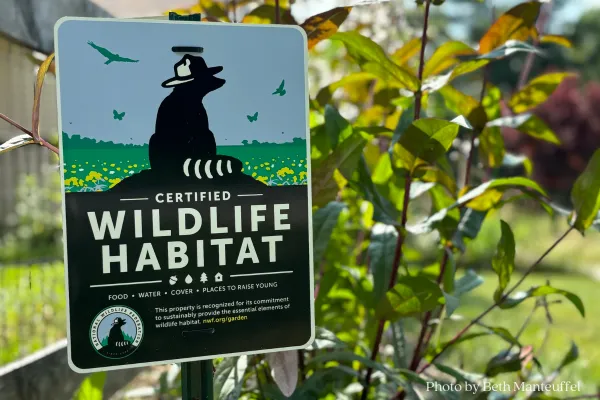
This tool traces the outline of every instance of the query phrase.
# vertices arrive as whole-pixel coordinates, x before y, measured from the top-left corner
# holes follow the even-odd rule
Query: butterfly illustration
[[[115,110],[113,110],[113,118],[116,120],[122,121],[124,116],[125,116],[125,112],[122,112],[120,113]]]
[[[250,122],[254,122],[257,121],[258,117],[258,112],[255,113],[255,114],[251,116],[252,115],[247,115],[247,117]]]
[[[284,88],[285,84],[285,80],[282,80],[281,84],[280,85],[272,94],[272,95],[276,95],[279,94],[279,96],[283,96],[286,94],[286,90]]]

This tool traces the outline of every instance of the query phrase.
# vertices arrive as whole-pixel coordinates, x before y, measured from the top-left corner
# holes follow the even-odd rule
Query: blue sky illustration
[[[184,54],[171,52],[172,46],[199,46],[204,48],[203,56],[209,66],[223,66],[223,70],[217,76],[226,80],[225,86],[205,96],[204,104],[209,116],[210,129],[215,135],[218,145],[237,145],[244,139],[273,142],[289,142],[295,137],[305,138],[307,125],[304,65],[305,45],[301,32],[293,28],[235,24],[175,23],[67,20],[57,28],[57,48],[62,130],[66,132],[105,141],[136,144],[147,143],[154,130],[157,110],[161,102],[172,90],[160,86],[162,82],[174,76],[174,65]],[[88,40],[124,57],[139,60],[137,63],[114,62],[105,66],[106,58],[87,44]],[[271,95],[284,78],[286,96]],[[113,119],[113,109],[126,113],[122,121]],[[246,117],[258,111],[258,121],[250,123]]]
[[[121,318],[126,321],[126,324],[121,327],[122,331],[134,339],[136,336],[136,326],[131,317],[121,313],[115,313],[109,315],[102,320],[99,325],[98,332],[98,336],[99,340],[101,340],[108,335],[113,323],[116,318]]]

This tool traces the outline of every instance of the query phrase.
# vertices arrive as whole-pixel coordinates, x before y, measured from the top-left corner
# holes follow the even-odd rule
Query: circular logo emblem
[[[90,339],[92,344],[97,352],[104,357],[112,359],[118,359],[126,357],[136,351],[143,338],[143,324],[139,314],[132,309],[126,306],[113,306],[104,309],[96,316],[91,325],[90,330]]]

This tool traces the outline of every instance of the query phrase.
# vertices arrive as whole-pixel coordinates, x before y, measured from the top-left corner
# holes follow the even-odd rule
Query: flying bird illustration
[[[116,120],[122,121],[124,116],[125,116],[125,112],[120,112],[122,113],[117,112],[117,110],[113,110],[113,118]]]
[[[276,95],[279,94],[279,96],[283,96],[286,94],[286,90],[284,88],[285,84],[285,80],[282,80],[281,84],[280,85],[272,94],[272,95]]]
[[[113,53],[105,48],[101,47],[90,41],[87,42],[87,43],[105,57],[107,58],[107,61],[103,64],[107,65],[113,62],[125,62],[136,63],[140,60],[135,60],[128,58],[122,57],[118,54]]]
[[[247,115],[248,120],[252,123],[253,122],[257,121],[258,117],[258,112],[255,113],[255,114],[251,116],[252,115]]]

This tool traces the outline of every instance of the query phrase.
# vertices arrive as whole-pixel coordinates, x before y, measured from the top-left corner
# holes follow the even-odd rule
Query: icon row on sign
[[[206,283],[209,279],[206,273],[202,273],[199,279],[201,283]],[[220,273],[216,273],[214,277],[214,281],[217,282],[222,282],[223,280],[223,275]],[[186,284],[190,284],[194,282],[194,279],[189,273],[185,278],[184,280]],[[169,278],[169,281],[170,285],[175,285],[178,281],[178,277],[174,275]]]

